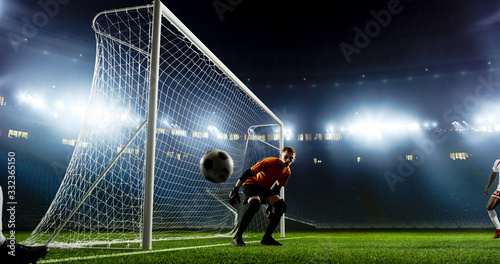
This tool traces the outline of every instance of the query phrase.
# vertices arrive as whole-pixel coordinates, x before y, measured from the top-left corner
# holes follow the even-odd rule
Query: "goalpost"
[[[227,196],[241,174],[261,158],[278,155],[283,146],[283,123],[188,29],[159,1],[155,0],[153,5],[134,7],[101,12],[94,18],[93,27],[96,33],[96,62],[91,94],[83,123],[73,155],[57,194],[43,219],[25,243],[30,244],[48,244],[52,247],[98,247],[140,249],[152,249],[152,241],[232,235],[245,208],[242,204],[235,208],[229,205]],[[199,159],[210,149],[222,149],[232,156],[235,166],[233,176],[224,183],[214,184],[204,179],[199,171]],[[264,207],[247,229],[262,232],[267,226]],[[281,236],[284,236],[284,216],[280,226]]]

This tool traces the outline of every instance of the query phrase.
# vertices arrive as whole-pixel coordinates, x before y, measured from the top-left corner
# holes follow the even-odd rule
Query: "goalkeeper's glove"
[[[233,206],[241,202],[238,192],[239,192],[239,187],[236,187],[236,185],[230,193],[229,196],[229,203]]]

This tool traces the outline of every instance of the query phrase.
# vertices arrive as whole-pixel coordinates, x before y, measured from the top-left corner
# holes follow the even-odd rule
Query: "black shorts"
[[[262,203],[264,204],[264,198],[269,196],[278,195],[269,188],[261,188],[255,185],[251,184],[245,184],[242,186],[242,190],[245,195],[244,204],[246,204],[247,203],[249,198],[253,196],[259,196],[259,199],[260,197]]]

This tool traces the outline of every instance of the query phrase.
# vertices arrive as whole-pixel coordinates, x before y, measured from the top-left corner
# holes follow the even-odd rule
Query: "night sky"
[[[390,120],[390,113],[404,113],[422,120],[436,122],[443,127],[450,126],[454,117],[472,122],[485,111],[500,118],[494,106],[500,95],[494,86],[498,70],[500,43],[499,31],[500,1],[430,1],[404,0],[327,2],[323,1],[289,1],[207,0],[203,1],[165,0],[162,2],[271,109],[284,121],[306,132],[321,131],[329,122],[338,123],[364,113]],[[85,104],[91,87],[95,56],[95,39],[91,24],[93,18],[99,11],[147,4],[151,1],[121,1],[71,0],[21,1],[5,0],[0,2],[0,92],[14,106],[20,92],[38,93],[47,100],[63,100],[76,104]],[[481,78],[489,83],[492,89],[477,91],[477,87],[484,84]]]

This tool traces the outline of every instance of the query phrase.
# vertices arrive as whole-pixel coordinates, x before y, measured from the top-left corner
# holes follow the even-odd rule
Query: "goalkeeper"
[[[281,152],[279,158],[271,157],[262,159],[249,169],[244,172],[229,195],[230,204],[234,206],[240,202],[239,191],[240,186],[245,196],[244,204],[248,203],[249,205],[240,222],[235,236],[232,241],[231,245],[236,246],[246,246],[241,236],[262,204],[268,204],[269,224],[264,235],[261,240],[261,244],[266,245],[282,245],[271,236],[278,225],[281,217],[285,212],[287,208],[287,204],[279,195],[281,188],[285,187],[290,176],[291,172],[289,167],[295,160],[296,153],[294,148],[290,147],[285,147]]]

